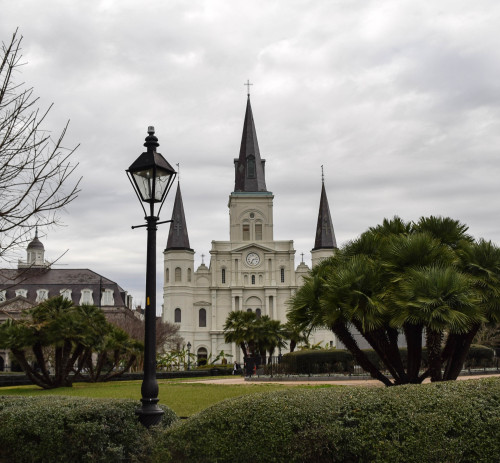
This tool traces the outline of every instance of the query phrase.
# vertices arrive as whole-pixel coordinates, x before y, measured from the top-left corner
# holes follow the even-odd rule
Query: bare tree
[[[179,326],[168,322],[164,322],[160,317],[157,317],[156,322],[156,348],[157,352],[167,351],[175,349],[184,342],[183,338],[178,334]],[[128,335],[134,339],[144,342],[144,337],[145,331],[144,320],[134,317],[126,317],[128,318],[110,319],[111,323],[125,331]]]
[[[9,43],[2,42],[0,54],[0,237],[0,259],[8,260],[18,248],[32,238],[33,230],[36,226],[42,228],[60,224],[58,212],[78,196],[80,178],[75,181],[70,178],[78,164],[72,163],[70,159],[76,148],[68,149],[62,145],[69,121],[55,140],[41,127],[52,106],[42,112],[37,108],[38,98],[34,96],[33,88],[27,88],[23,82],[16,82],[15,76],[23,65],[21,50],[22,38],[16,29]]]

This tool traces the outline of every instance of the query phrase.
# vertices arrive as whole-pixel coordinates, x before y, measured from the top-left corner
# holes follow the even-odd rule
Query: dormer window
[[[94,303],[92,295],[93,291],[90,289],[83,289],[81,292],[80,305],[83,304],[92,304]]]
[[[0,291],[0,302],[4,302],[6,299],[6,291],[4,290],[2,291]]]
[[[101,305],[104,306],[113,306],[114,304],[114,291],[111,289],[105,289],[103,293],[102,294]]]
[[[44,289],[40,289],[35,292],[37,293],[36,302],[40,302],[44,301],[48,299],[48,290]]]
[[[15,290],[15,292],[16,297],[20,296],[23,297],[27,297],[27,295],[28,291],[25,289],[19,289]]]
[[[60,295],[65,299],[70,301],[72,300],[71,293],[72,293],[71,289],[62,289],[64,290],[60,290]]]

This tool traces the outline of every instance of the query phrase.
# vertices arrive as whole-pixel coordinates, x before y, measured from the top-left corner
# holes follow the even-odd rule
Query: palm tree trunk
[[[44,389],[49,389],[54,387],[49,380],[48,383],[43,376],[35,372],[27,360],[25,356],[25,352],[23,350],[11,349],[12,353],[23,370],[30,380],[35,384],[40,387]]]
[[[419,372],[421,367],[422,357],[422,333],[423,329],[422,325],[413,325],[405,323],[403,326],[407,345],[407,371],[409,382],[412,384],[417,384],[421,382],[419,379]]]
[[[427,329],[426,340],[429,362],[429,369],[431,380],[431,382],[442,381],[442,374],[441,347],[443,338],[443,332],[430,329]]]
[[[450,359],[451,364],[446,376],[445,377],[446,380],[456,380],[462,369],[472,342],[480,327],[479,323],[473,327],[469,332],[459,336],[458,342],[452,355]]]
[[[359,365],[375,379],[380,381],[387,386],[392,386],[393,384],[386,376],[382,374],[380,370],[376,368],[363,351],[359,347],[349,330],[343,322],[337,321],[331,327],[332,331],[353,355]]]

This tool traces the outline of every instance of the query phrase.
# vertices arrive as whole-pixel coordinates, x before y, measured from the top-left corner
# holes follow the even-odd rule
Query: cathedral
[[[295,269],[295,252],[292,240],[275,240],[273,234],[273,193],[267,189],[265,175],[265,160],[261,158],[249,95],[248,96],[239,157],[234,159],[235,175],[234,191],[229,195],[229,241],[212,241],[209,268],[203,263],[194,271],[194,251],[190,246],[180,186],[178,183],[167,244],[164,253],[164,289],[163,320],[177,324],[180,328],[179,333],[192,347],[192,351],[200,361],[211,353],[215,357],[221,350],[232,355],[232,360],[242,361],[242,353],[238,346],[225,343],[223,327],[230,311],[250,311],[286,322],[287,302],[301,284],[303,278],[310,269],[303,261]],[[313,266],[323,259],[332,255],[337,246],[325,188],[322,182],[314,248],[311,252]],[[329,330],[319,330],[311,334],[309,343],[336,346],[335,336]]]

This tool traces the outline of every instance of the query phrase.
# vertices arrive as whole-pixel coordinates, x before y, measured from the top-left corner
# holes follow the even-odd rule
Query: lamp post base
[[[157,398],[153,399],[144,399],[144,398],[140,400],[143,404],[143,406],[135,411],[135,414],[138,415],[139,420],[147,429],[151,426],[157,425],[161,422],[164,412],[157,404],[158,400]]]

